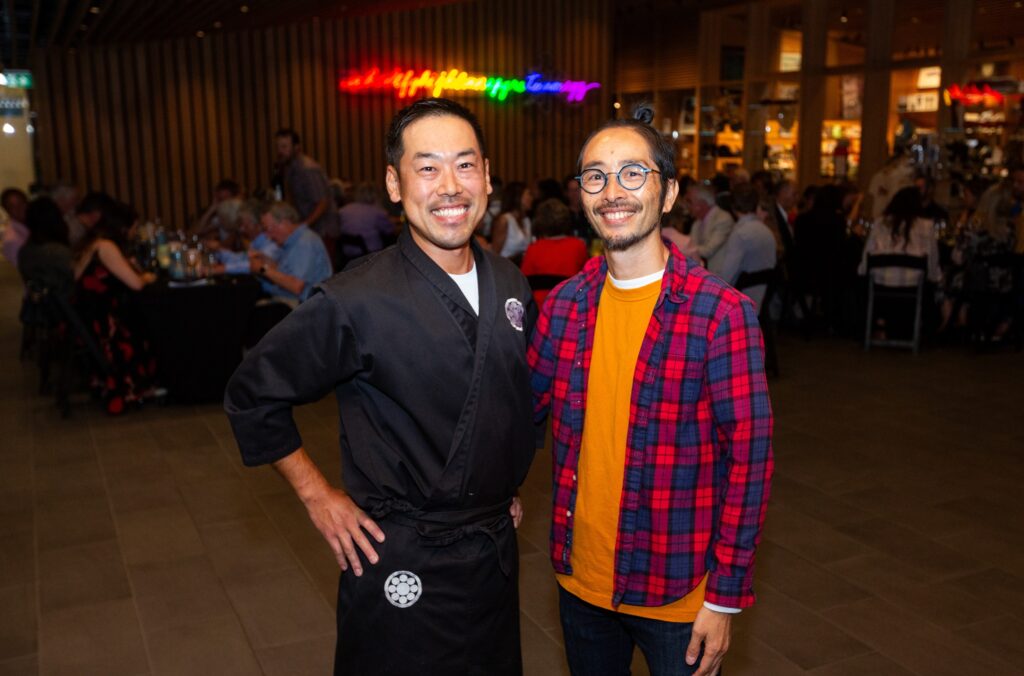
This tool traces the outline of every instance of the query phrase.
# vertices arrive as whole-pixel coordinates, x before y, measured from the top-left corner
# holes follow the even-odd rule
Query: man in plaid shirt
[[[581,273],[561,284],[548,296],[529,348],[537,420],[552,412],[554,483],[551,555],[559,583],[560,609],[567,655],[573,675],[627,674],[635,645],[643,651],[653,674],[716,674],[728,647],[731,616],[754,602],[752,584],[753,558],[763,524],[773,464],[771,446],[772,417],[763,364],[763,348],[756,313],[750,300],[661,240],[658,222],[677,197],[673,148],[649,124],[653,111],[641,107],[633,119],[611,121],[589,136],[578,159],[584,212],[604,244],[606,257],[592,259]]]

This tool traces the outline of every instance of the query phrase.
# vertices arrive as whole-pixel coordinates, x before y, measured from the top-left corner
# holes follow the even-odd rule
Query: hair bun
[[[633,107],[633,118],[638,121],[645,124],[651,124],[654,118],[654,111],[652,106],[647,103],[640,103]]]

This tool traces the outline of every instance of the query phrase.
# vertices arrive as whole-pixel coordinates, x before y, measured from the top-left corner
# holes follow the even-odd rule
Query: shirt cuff
[[[730,614],[737,614],[741,612],[741,609],[737,608],[732,608],[721,606],[704,601],[703,606],[706,608],[715,612]]]

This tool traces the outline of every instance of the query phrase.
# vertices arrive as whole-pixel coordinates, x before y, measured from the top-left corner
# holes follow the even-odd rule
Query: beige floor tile
[[[39,674],[38,655],[34,653],[22,657],[0,661],[0,676],[36,676]]]
[[[262,673],[258,662],[238,620],[233,614],[215,618],[201,619],[171,628],[145,633],[154,676],[185,676],[195,674],[215,674],[219,676],[256,676]]]
[[[767,540],[758,549],[755,560],[757,579],[770,580],[773,587],[811,609],[816,610],[866,597],[870,593],[781,546]]]
[[[115,515],[127,514],[132,512],[162,508],[182,507],[182,498],[178,487],[162,457],[146,464],[107,470],[106,475],[110,498]]]
[[[24,486],[16,489],[0,491],[0,538],[7,536],[34,532],[34,526],[33,494],[30,486]]]
[[[39,505],[101,497],[106,493],[98,464],[95,459],[86,461],[36,467],[34,472],[36,501]]]
[[[879,518],[863,522],[838,526],[840,532],[912,567],[924,575],[934,575],[947,576],[978,569],[976,562],[953,551],[916,532],[893,523],[884,518]]]
[[[32,453],[32,460],[37,467],[45,467],[62,466],[79,463],[88,463],[95,460],[96,452],[91,438],[75,435],[74,437],[61,440],[42,440],[33,444]]]
[[[118,515],[117,520],[118,529],[126,562],[132,564],[168,561],[195,556],[203,553],[203,545],[198,532],[188,512],[182,504],[177,506],[138,510]]]
[[[296,564],[292,567],[233,579],[226,583],[228,594],[240,618],[252,645],[257,649],[292,643],[306,639],[333,634],[336,628],[334,612]]]
[[[129,598],[131,594],[120,548],[114,539],[98,542],[44,550],[39,553],[40,605],[43,612],[74,606]]]
[[[812,562],[820,564],[836,561],[856,556],[865,552],[867,547],[830,526],[789,508],[771,505],[766,520],[764,538],[778,544]]]
[[[128,598],[103,603],[67,608],[42,614],[40,621],[39,671],[42,676],[60,675],[87,676],[130,676],[148,674],[150,669],[139,624],[132,601]]]
[[[103,496],[78,500],[71,502],[56,502],[40,506],[36,512],[37,526],[37,542],[40,550],[115,539],[116,533],[107,498]]]
[[[151,437],[128,433],[110,440],[101,441],[97,443],[96,453],[101,465],[109,480],[114,472],[154,466],[161,467],[166,471],[166,467],[163,463],[162,453],[155,441]]]
[[[947,632],[930,625],[924,625],[914,616],[905,610],[880,599],[872,598],[823,611],[825,615],[836,624],[883,655],[910,671],[931,676],[962,675],[967,664],[974,673],[1007,674],[1008,664],[989,657],[978,651],[972,642],[956,632]]]
[[[181,486],[181,493],[186,505],[196,524],[201,525],[262,516],[262,511],[250,493],[245,483],[239,476],[225,478],[193,483]]]
[[[36,578],[36,559],[33,536],[31,532],[21,532],[10,535],[0,536],[0,585],[9,585],[34,582]]]
[[[202,446],[216,445],[216,439],[203,420],[192,416],[188,416],[183,419],[177,420],[161,420],[151,425],[150,432],[159,447],[163,450],[169,450]]]
[[[913,676],[914,672],[908,671],[893,661],[877,653],[871,653],[843,660],[810,671],[814,676],[867,676],[871,675],[888,676]]]
[[[0,662],[33,655],[37,652],[37,609],[36,588],[34,584],[18,584],[0,587]]]
[[[330,606],[332,610],[336,609],[340,570],[339,565],[333,553],[325,541],[321,539],[311,545],[291,549],[305,573],[311,580],[317,590]]]
[[[200,556],[172,561],[133,565],[129,567],[129,574],[142,626],[147,634],[166,629],[195,623],[199,621],[234,615],[234,610],[219,579],[205,556]]]
[[[296,566],[296,561],[283,539],[268,519],[264,517],[252,518],[206,525],[200,527],[207,554],[220,578],[226,582],[262,573]]]
[[[959,630],[968,642],[992,656],[1003,660],[1020,668],[1021,673],[1024,673],[1024,629],[1024,619],[1005,615],[963,627]]]
[[[207,445],[180,447],[164,451],[163,456],[174,477],[180,486],[186,486],[197,483],[237,478],[238,471],[217,443],[212,443]]]
[[[524,675],[551,676],[568,676],[569,671],[563,647],[560,643],[556,641],[527,617],[523,616],[521,620],[521,639]]]
[[[520,607],[523,614],[545,631],[553,629],[560,625],[559,615],[557,583],[547,553],[533,553],[520,556]]]
[[[765,584],[761,584],[758,589],[759,600],[756,606],[738,618],[736,629],[753,635],[792,662],[805,669],[810,669],[871,651],[866,645],[835,624]]]
[[[1024,577],[1018,576],[997,568],[992,568],[951,580],[952,585],[969,593],[983,603],[991,603],[996,602],[1002,611],[1014,614],[1020,619],[1024,619]]]
[[[806,673],[805,671],[782,655],[760,641],[746,633],[741,633],[733,636],[730,648],[722,664],[722,671],[729,676],[761,676],[770,674],[772,676],[788,676]]]
[[[289,644],[260,649],[256,653],[265,676],[305,676],[313,674],[330,674],[333,670],[335,646],[335,636],[329,635]]]

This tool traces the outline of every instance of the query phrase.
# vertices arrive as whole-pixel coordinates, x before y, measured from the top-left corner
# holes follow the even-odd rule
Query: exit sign
[[[26,70],[9,70],[3,72],[1,79],[6,81],[0,84],[5,84],[8,88],[23,89],[31,89],[33,86],[33,78],[31,72]]]

